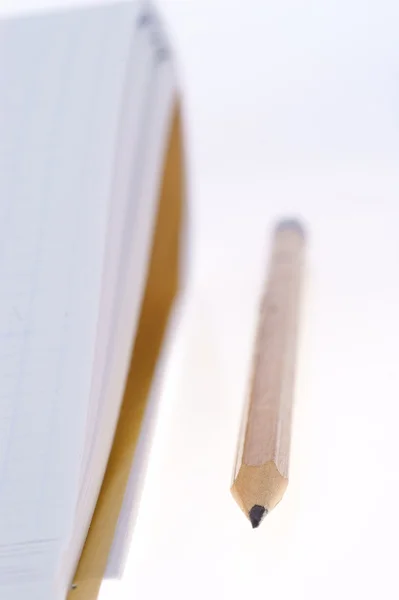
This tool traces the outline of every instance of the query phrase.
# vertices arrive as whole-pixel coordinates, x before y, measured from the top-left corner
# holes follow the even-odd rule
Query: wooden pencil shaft
[[[292,405],[293,383],[301,272],[304,244],[303,234],[297,229],[287,227],[276,230],[273,244],[269,275],[262,304],[254,361],[254,370],[242,462],[248,465],[258,466],[270,460],[274,461],[281,474],[287,477]]]
[[[299,305],[302,267],[305,242],[304,232],[298,222],[292,221],[283,221],[277,227],[274,234],[268,277],[262,302],[256,341],[248,409],[241,455],[238,459],[232,491],[238,503],[254,524],[251,517],[253,508],[265,507],[266,512],[274,507],[280,500],[287,486],[288,468],[290,446],[296,341],[299,315]]]

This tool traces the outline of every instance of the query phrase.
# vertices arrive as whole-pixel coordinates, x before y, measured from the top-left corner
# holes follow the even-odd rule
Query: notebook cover
[[[179,273],[184,193],[184,171],[181,128],[181,112],[180,105],[176,102],[165,160],[150,263],[137,333],[116,433],[106,472],[91,524],[74,579],[73,587],[68,595],[68,600],[93,600],[97,598],[104,574],[125,492],[156,365],[160,352],[173,302],[179,290]]]

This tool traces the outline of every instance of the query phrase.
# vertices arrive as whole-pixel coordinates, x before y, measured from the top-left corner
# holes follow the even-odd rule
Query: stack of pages
[[[0,598],[4,600],[64,600],[70,592],[103,481],[119,417],[146,284],[164,164],[176,102],[173,66],[160,22],[145,2],[130,2],[4,17],[0,21],[0,274],[2,285],[0,300]]]

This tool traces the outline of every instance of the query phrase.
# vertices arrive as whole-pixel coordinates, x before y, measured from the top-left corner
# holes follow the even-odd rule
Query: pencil
[[[301,276],[305,245],[304,229],[297,220],[283,220],[277,224],[274,233],[268,279],[263,297],[256,339],[252,378],[244,427],[231,490],[235,499],[248,518],[254,528],[258,527],[264,516],[280,502],[287,487],[291,431],[297,331],[298,327]]]

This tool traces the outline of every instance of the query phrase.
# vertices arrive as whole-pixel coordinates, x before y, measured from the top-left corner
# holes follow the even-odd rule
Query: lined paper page
[[[129,216],[131,212],[135,213],[138,202],[132,202],[131,182],[137,183],[141,178],[142,169],[141,160],[143,149],[142,147],[148,125],[146,117],[146,107],[149,101],[149,87],[152,75],[151,49],[145,34],[140,25],[142,13],[136,4],[136,13],[132,28],[129,51],[129,58],[126,69],[123,94],[119,109],[118,120],[118,139],[114,160],[114,171],[111,186],[112,203],[107,228],[107,242],[102,280],[101,301],[97,333],[96,348],[90,395],[90,410],[87,423],[85,454],[81,469],[81,496],[85,496],[90,485],[87,479],[90,475],[90,464],[93,452],[93,443],[99,416],[105,399],[101,398],[103,379],[102,373],[107,367],[107,357],[108,342],[113,326],[113,317],[115,313],[120,291],[119,278],[119,267],[124,244],[124,232],[126,227],[132,230],[133,224]]]
[[[129,66],[129,54],[138,5],[134,3],[0,21],[0,246],[0,276],[2,283],[0,302],[0,586],[7,585],[7,600],[31,598],[41,600],[63,598],[63,586],[54,588],[52,581],[73,530],[79,492],[88,425],[90,394],[99,324],[105,260],[110,250],[106,242],[115,194],[126,194],[125,188],[115,189],[115,159],[120,131],[120,114]],[[135,237],[133,210],[131,237]],[[137,259],[146,261],[145,250]],[[129,201],[133,206],[137,199],[131,195]]]
[[[173,78],[170,65],[159,58],[158,48],[153,45],[152,30],[147,27],[147,11],[138,16],[132,46],[132,51],[121,116],[121,132],[117,155],[114,185],[118,192],[114,196],[124,198],[124,207],[119,209],[110,225],[113,232],[108,234],[108,240],[119,239],[118,252],[107,252],[103,281],[102,306],[93,374],[92,400],[98,405],[90,427],[91,433],[83,474],[83,482],[76,520],[77,526],[72,548],[81,548],[88,525],[95,507],[95,502],[101,485],[117,422],[120,403],[114,401],[122,399],[144,287],[158,197],[158,189],[171,112]],[[137,102],[140,108],[138,112],[132,109]],[[135,223],[140,224],[136,230]]]

